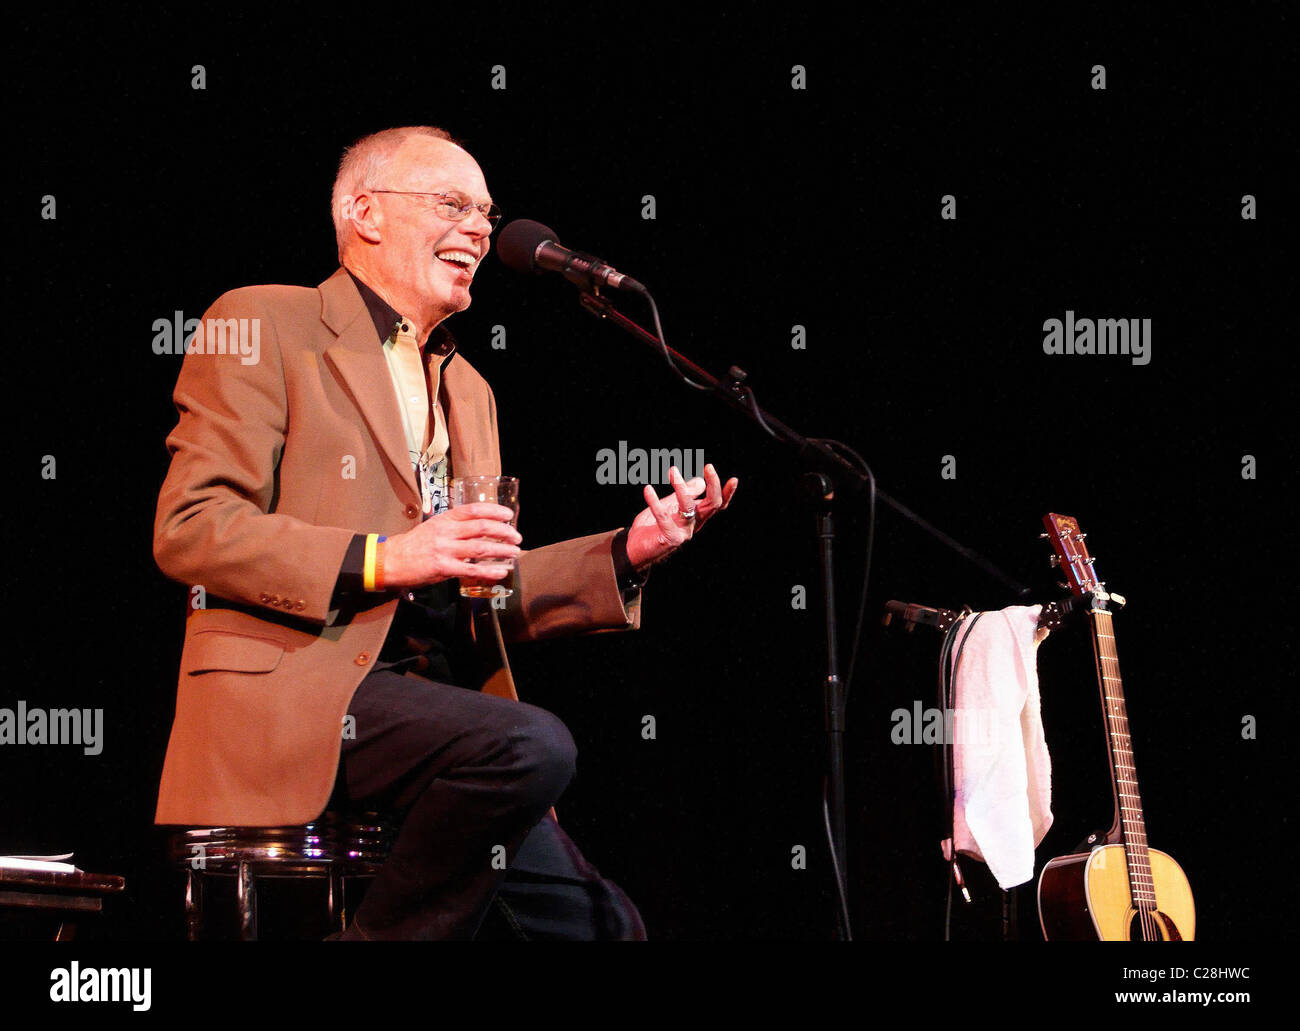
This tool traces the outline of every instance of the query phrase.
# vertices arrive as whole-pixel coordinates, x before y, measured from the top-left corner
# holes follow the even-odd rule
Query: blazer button
[[[270,595],[266,592],[262,592],[259,596],[259,600],[264,604],[270,603]]]
[[[363,666],[369,663],[370,659],[370,654],[363,652],[357,655],[355,662],[358,666]]]
[[[272,606],[280,604],[280,599],[278,595],[272,594],[269,599],[269,604],[274,605]]]
[[[300,611],[305,610],[305,602],[302,600],[298,600],[294,606],[295,610]]]
[[[284,608],[287,610],[292,610],[294,605],[292,599],[285,598],[282,603]]]
[[[405,509],[405,513],[408,518],[416,518],[419,514],[419,509],[413,504],[408,504]]]

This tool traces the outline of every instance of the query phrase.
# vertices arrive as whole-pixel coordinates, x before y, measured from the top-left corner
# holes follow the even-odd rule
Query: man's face
[[[471,300],[469,287],[480,262],[488,254],[491,225],[478,210],[457,222],[438,214],[439,197],[374,192],[370,197],[379,217],[380,242],[373,256],[391,302],[402,313],[430,324],[469,307]],[[481,169],[470,155],[452,142],[430,137],[408,137],[390,163],[378,188],[423,193],[457,193],[476,204],[491,201]]]

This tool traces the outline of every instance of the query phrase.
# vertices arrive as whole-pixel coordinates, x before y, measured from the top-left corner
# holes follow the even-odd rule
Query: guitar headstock
[[[1089,556],[1085,540],[1086,534],[1082,532],[1075,518],[1054,513],[1050,513],[1042,517],[1047,533],[1042,535],[1050,540],[1055,552],[1055,561],[1067,580],[1060,586],[1067,587],[1076,596],[1094,596],[1104,593],[1104,584],[1096,579],[1093,559]]]
[[[1085,542],[1086,534],[1082,532],[1076,518],[1050,513],[1042,517],[1046,530],[1041,536],[1050,540],[1055,553],[1051,561],[1062,570],[1067,580],[1058,586],[1069,589],[1076,598],[1090,598],[1093,610],[1105,609],[1118,610],[1126,604],[1126,599],[1119,594],[1106,591],[1104,582],[1097,579],[1094,567],[1094,560],[1089,554]],[[1045,611],[1049,619],[1056,618],[1058,613]],[[1040,626],[1044,625],[1040,617]]]

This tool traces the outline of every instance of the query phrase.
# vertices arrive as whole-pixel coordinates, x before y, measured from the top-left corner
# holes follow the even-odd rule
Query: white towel
[[[1044,738],[1036,664],[1036,648],[1048,631],[1036,629],[1041,606],[1015,606],[985,613],[973,626],[969,616],[958,630],[951,655],[963,649],[953,685],[954,733],[954,834],[958,851],[986,862],[1001,888],[1006,889],[1033,879],[1034,851],[1052,824],[1050,759]],[[950,840],[942,841],[945,858],[951,858]]]

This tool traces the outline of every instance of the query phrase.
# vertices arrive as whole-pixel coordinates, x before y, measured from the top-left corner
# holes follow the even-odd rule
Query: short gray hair
[[[403,143],[412,136],[426,136],[445,140],[461,145],[447,130],[431,126],[407,126],[387,129],[362,137],[346,148],[341,158],[332,191],[331,205],[340,262],[347,239],[348,222],[343,210],[343,198],[354,194],[360,190],[377,186],[388,163]]]

